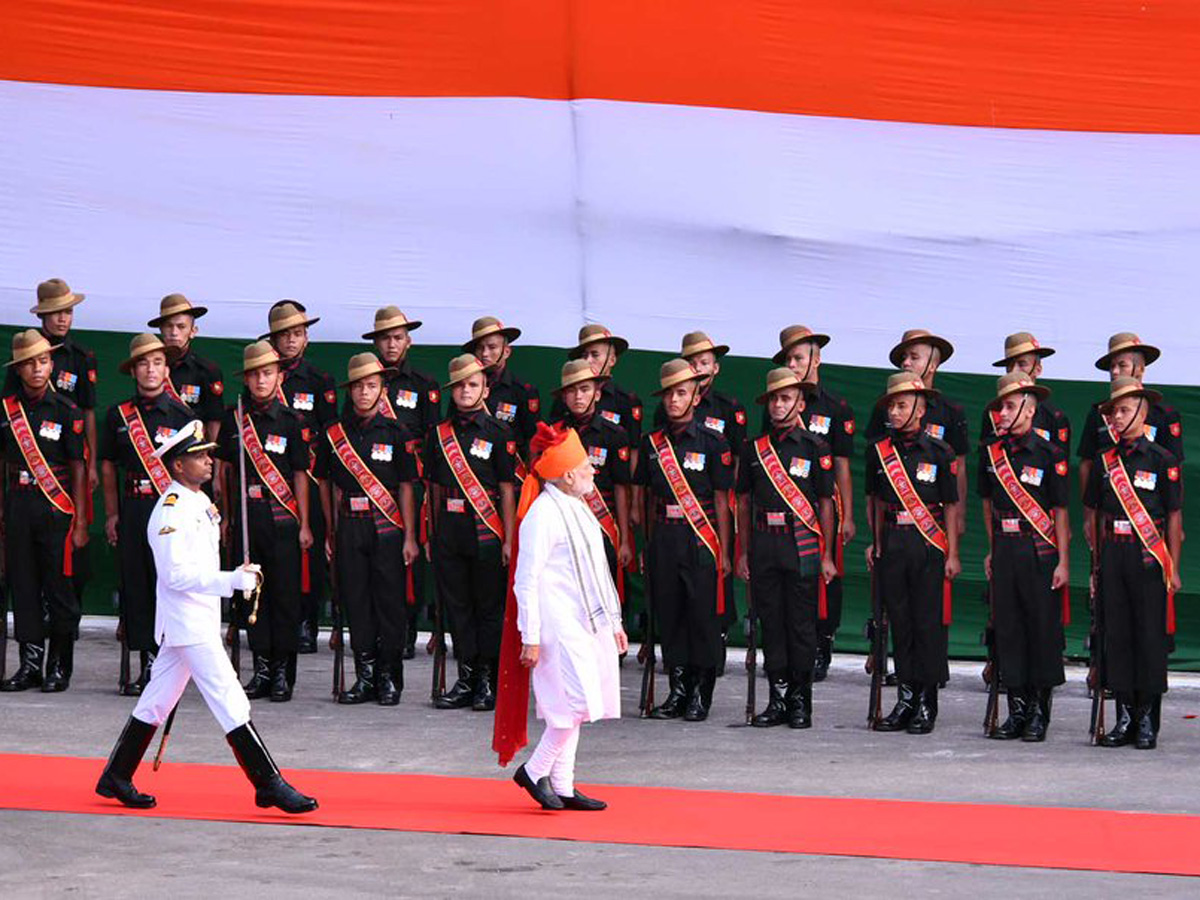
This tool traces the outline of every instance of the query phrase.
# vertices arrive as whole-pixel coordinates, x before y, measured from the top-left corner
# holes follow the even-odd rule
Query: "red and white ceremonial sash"
[[[405,530],[399,506],[393,496],[365,463],[350,442],[341,423],[337,422],[330,425],[326,433],[332,447],[341,463],[357,482],[366,495],[385,518],[400,530]]]
[[[720,539],[684,474],[664,429],[650,433],[649,440],[658,455],[658,463],[677,503],[683,512],[689,524],[702,544],[712,553],[717,569],[717,615],[723,615],[725,611],[724,569],[721,560]]]
[[[775,449],[771,444],[769,435],[763,435],[754,441],[754,446],[757,456],[773,487],[790,509],[797,520],[817,536],[820,556],[824,559],[825,549],[825,540],[817,513],[808,499],[787,473]],[[826,586],[823,574],[818,574],[818,618],[823,620],[828,617]]]
[[[844,577],[844,539],[841,525],[845,520],[845,515],[841,490],[835,479],[833,499],[836,514],[837,530],[835,537],[835,545],[834,560],[839,578]],[[803,430],[808,430],[802,415],[798,417],[798,426]]]
[[[504,540],[504,526],[494,504],[467,461],[459,443],[451,422],[445,421],[438,424],[437,429],[438,441],[444,457],[460,488],[483,523],[502,541]]]
[[[889,437],[884,437],[876,443],[876,451],[888,481],[921,534],[934,547],[947,556],[949,548],[947,536],[931,512],[918,495],[898,453]],[[950,625],[952,620],[952,589],[950,580],[945,578],[943,590],[943,625]]]
[[[995,441],[987,446],[988,455],[997,479],[1007,495],[1016,508],[1042,539],[1053,548],[1057,549],[1054,515],[1047,512],[1020,482],[1001,441]],[[1069,585],[1064,585],[1061,592],[1063,625],[1070,624],[1070,610]]]
[[[612,547],[615,553],[619,553],[620,538],[618,525],[600,490],[595,488],[583,497]],[[625,600],[624,570],[617,564],[617,580],[618,595],[623,605]]]
[[[118,409],[126,425],[130,441],[142,465],[154,486],[157,494],[161,496],[173,480],[161,459],[154,456],[155,448],[135,402],[128,401],[119,405]]]
[[[50,504],[59,511],[71,517],[71,526],[68,530],[64,548],[63,575],[69,577],[73,576],[73,550],[72,535],[76,510],[71,496],[61,485],[38,445],[21,402],[14,394],[4,398],[4,408],[11,425],[14,437],[27,466],[38,486]]]
[[[243,412],[242,430],[246,452],[261,480],[285,509],[299,522],[300,518],[299,504],[290,486],[272,460],[267,456],[248,412]],[[308,593],[311,589],[309,551],[303,550],[301,554],[301,592]],[[313,451],[310,445],[310,457]]]
[[[1167,546],[1131,482],[1124,464],[1119,455],[1119,444],[1101,454],[1113,491],[1144,547],[1160,563],[1167,592],[1166,633],[1175,634],[1175,599],[1173,587],[1174,561]]]

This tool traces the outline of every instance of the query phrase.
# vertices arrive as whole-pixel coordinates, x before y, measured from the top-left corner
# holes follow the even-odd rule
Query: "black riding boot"
[[[253,673],[251,678],[244,686],[244,690],[248,699],[255,700],[269,697],[271,692],[271,677],[267,656],[253,653]]]
[[[130,716],[111,753],[105,768],[94,790],[100,796],[117,799],[127,807],[144,809],[156,806],[156,799],[151,795],[139,792],[133,784],[132,779],[158,727]]]
[[[1117,693],[1115,697],[1116,719],[1114,726],[1098,743],[1104,747],[1120,747],[1135,742],[1136,729],[1132,716],[1134,701],[1132,695],[1125,693]]]
[[[683,717],[686,722],[701,722],[707,719],[711,705],[713,691],[718,670],[714,667],[703,669],[693,669],[694,683],[689,695],[687,707]]]
[[[897,691],[897,701],[891,712],[878,723],[875,730],[883,732],[893,732],[906,730],[916,711],[916,687],[909,683],[899,683]]]
[[[251,721],[225,735],[241,768],[256,790],[255,803],[260,808],[275,807],[289,813],[301,813],[313,811],[319,807],[316,799],[302,794],[284,780]]]
[[[18,692],[41,686],[43,681],[43,667],[45,652],[44,645],[40,643],[28,642],[19,642],[19,667],[12,677],[0,684],[0,691],[7,692]]]
[[[1023,737],[1031,711],[1033,692],[1022,688],[1009,687],[1007,693],[1008,717],[989,737],[1000,740],[1015,740]]]
[[[450,690],[438,697],[434,705],[438,709],[458,709],[468,707],[472,705],[475,692],[475,664],[464,661],[458,661],[458,678]]]
[[[681,666],[672,666],[668,671],[669,694],[663,703],[651,710],[649,718],[663,720],[680,718],[684,713],[687,706],[691,672],[688,668]]]
[[[373,653],[361,652],[354,652],[356,680],[350,689],[338,695],[338,704],[353,705],[361,704],[376,699],[375,684],[375,672],[376,660]]]
[[[771,727],[781,725],[786,721],[788,716],[787,697],[789,690],[789,681],[777,673],[773,673],[768,676],[770,694],[770,698],[763,712],[753,717],[751,723],[755,727]]]
[[[45,693],[66,691],[69,687],[71,670],[73,666],[73,638],[68,635],[56,635],[51,637],[47,657],[45,677],[40,690]]]
[[[1045,740],[1050,718],[1050,711],[1052,692],[1052,688],[1039,688],[1031,690],[1031,700],[1029,706],[1030,714],[1021,739],[1026,742],[1041,742]]]
[[[787,702],[789,718],[788,723],[789,727],[795,729],[806,729],[812,727],[812,693],[813,673],[806,672],[793,675],[787,697]]]
[[[1135,716],[1136,736],[1136,741],[1135,745],[1137,749],[1155,749],[1157,742],[1157,730],[1154,719],[1154,697],[1146,695],[1139,695],[1137,708]]]
[[[269,663],[270,673],[270,693],[269,698],[271,702],[289,702],[292,698],[293,689],[288,679],[288,655],[273,656]]]
[[[924,686],[919,694],[916,712],[910,721],[906,730],[910,734],[927,734],[933,732],[938,712],[938,686]]]
[[[394,706],[399,705],[403,683],[403,662],[399,653],[392,658],[381,654],[376,685],[377,701],[380,706]]]
[[[297,648],[297,653],[310,654],[318,652],[317,641],[318,629],[310,622],[306,620],[300,624]]]
[[[818,635],[817,642],[817,650],[815,664],[812,676],[813,682],[821,682],[826,679],[831,662],[833,637],[829,635]]]
[[[471,703],[473,711],[490,711],[495,709],[495,668],[489,663],[480,663],[477,668],[475,690]]]

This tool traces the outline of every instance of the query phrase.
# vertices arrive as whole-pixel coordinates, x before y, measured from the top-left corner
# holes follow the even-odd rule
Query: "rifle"
[[[1100,555],[1101,526],[1097,518],[1095,533],[1096,546],[1092,556],[1089,600],[1092,614],[1092,625],[1088,639],[1091,663],[1088,679],[1092,700],[1089,729],[1090,738],[1093,745],[1099,744],[1105,735],[1105,713],[1104,709],[1105,675],[1103,598],[1102,594],[1098,560]]]
[[[340,601],[339,580],[337,576],[336,549],[329,559],[329,567],[331,590],[330,598],[331,628],[330,645],[334,652],[332,680],[332,695],[335,701],[345,688],[344,654],[345,642],[343,612]],[[338,500],[335,487],[331,487],[331,512],[329,526],[329,541],[332,548],[336,547]]]
[[[868,661],[871,678],[867,724],[869,729],[875,730],[881,720],[883,702],[882,691],[887,669],[888,624],[882,594],[882,580],[879,570],[881,557],[879,543],[881,529],[876,521],[874,543],[872,549],[871,584],[871,617],[867,622],[866,636],[870,642],[870,655]]]
[[[745,713],[745,723],[750,726],[755,713],[756,702],[757,654],[757,632],[755,611],[752,598],[750,583],[746,582],[747,616],[745,622],[745,629],[747,644],[746,662],[747,676],[747,697]]]
[[[988,674],[988,694],[983,723],[984,736],[991,737],[995,732],[998,724],[1000,675],[998,666],[995,643],[994,610],[992,603],[990,582],[984,589],[982,601],[989,609],[989,617],[982,638],[987,654],[986,670]]]
[[[430,502],[428,525],[428,542],[434,585],[434,604],[433,631],[426,650],[434,656],[431,681],[431,702],[435,703],[446,692],[446,670],[447,652],[445,631],[444,606],[437,571],[435,552],[435,532],[442,495],[440,486],[430,482],[426,489]]]
[[[131,680],[130,652],[127,639],[124,616],[120,615],[118,621],[116,636],[120,644],[119,685],[119,692],[122,697]],[[114,592],[114,599],[119,595]]]
[[[8,633],[8,588],[6,574],[3,568],[3,548],[0,546],[0,682],[6,678],[6,668]],[[4,472],[0,467],[0,477],[4,477]]]
[[[645,530],[645,543],[643,549],[643,579],[645,608],[643,614],[644,623],[641,653],[643,666],[639,703],[639,714],[642,719],[648,717],[655,704],[654,690],[656,662],[653,605],[651,581],[652,562],[651,551],[652,541],[650,511],[650,486],[646,485],[642,490],[643,499],[642,508],[643,525]]]

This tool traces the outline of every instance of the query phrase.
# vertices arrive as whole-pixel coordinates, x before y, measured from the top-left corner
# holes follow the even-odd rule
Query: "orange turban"
[[[539,422],[530,443],[530,451],[533,461],[530,469],[542,479],[553,480],[582,465],[589,458],[577,433],[573,428],[562,426],[552,426]],[[518,524],[540,492],[540,479],[531,476],[524,482],[517,511]]]

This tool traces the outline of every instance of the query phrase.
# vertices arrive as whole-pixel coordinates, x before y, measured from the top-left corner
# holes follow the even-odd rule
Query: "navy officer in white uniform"
[[[216,445],[206,441],[201,423],[195,422],[179,431],[153,454],[162,460],[173,480],[152,511],[147,531],[157,570],[155,635],[161,649],[152,667],[150,680],[116,744],[95,790],[101,796],[114,798],[130,808],[155,807],[155,798],[134,788],[132,778],[158,727],[168,718],[190,680],[194,681],[204,700],[220,724],[240,766],[256,790],[257,807],[277,807],[292,814],[316,810],[317,801],[298,792],[284,780],[250,719],[250,705],[222,645],[220,623],[221,597],[255,589],[261,574],[256,564],[221,571],[219,553],[220,515],[200,487],[211,479],[213,467],[210,451]]]

